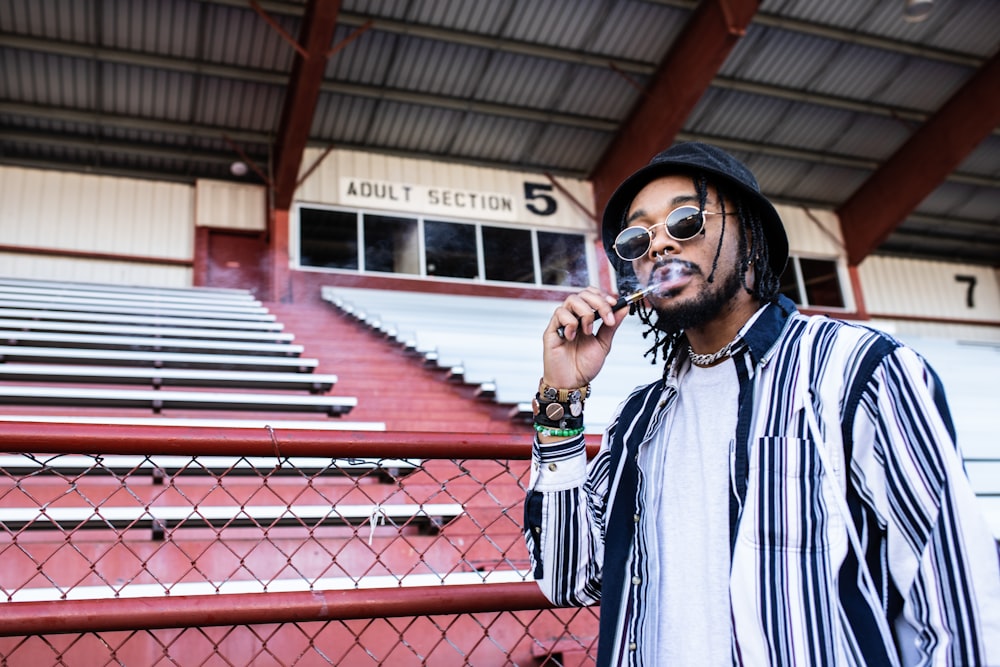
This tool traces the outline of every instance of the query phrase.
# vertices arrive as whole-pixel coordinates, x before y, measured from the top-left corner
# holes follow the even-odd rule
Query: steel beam
[[[883,242],[905,219],[1000,123],[1000,51],[988,61],[918,130],[837,209],[850,265],[858,265]]]
[[[335,29],[340,7],[340,0],[310,0],[305,9],[299,41],[306,54],[296,53],[286,94],[275,145],[273,187],[275,208],[281,210],[290,209],[298,179],[299,170],[312,127],[314,115],[326,68],[327,59]]]
[[[760,0],[704,0],[695,10],[665,57],[639,105],[624,123],[592,175],[596,210],[601,211],[617,185],[632,172],[647,162],[652,155],[669,146],[698,102],[702,97],[731,51],[757,12]]]

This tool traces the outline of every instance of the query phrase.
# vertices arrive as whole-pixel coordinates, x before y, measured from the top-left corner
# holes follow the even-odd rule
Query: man
[[[647,290],[636,310],[653,338],[650,353],[664,359],[663,378],[627,396],[604,434],[599,452],[588,465],[582,432],[586,398],[626,312],[612,310],[616,300],[592,287],[569,297],[556,309],[543,335],[543,373],[536,401],[534,456],[525,509],[525,532],[535,579],[555,605],[602,604],[597,665],[1000,665],[1000,574],[996,545],[967,482],[941,386],[932,370],[912,350],[873,330],[825,318],[805,318],[778,290],[789,247],[780,218],[746,167],[721,149],[698,143],[681,143],[661,153],[621,185],[606,205],[602,230],[605,251],[618,272],[620,291]]]

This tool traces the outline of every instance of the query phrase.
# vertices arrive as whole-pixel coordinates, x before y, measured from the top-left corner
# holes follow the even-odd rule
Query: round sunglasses
[[[704,211],[693,205],[683,205],[671,211],[663,222],[646,227],[640,226],[630,226],[621,231],[615,239],[614,248],[617,255],[624,260],[629,261],[637,260],[648,252],[655,234],[655,228],[662,225],[667,235],[676,241],[688,241],[703,231],[705,223],[705,215],[721,215],[721,213]]]

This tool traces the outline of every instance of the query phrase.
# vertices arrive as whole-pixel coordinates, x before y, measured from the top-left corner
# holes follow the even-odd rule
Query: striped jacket
[[[828,318],[806,318],[785,297],[767,306],[741,332],[733,354],[740,385],[737,425],[730,458],[731,636],[733,663],[741,665],[1000,665],[1000,569],[996,545],[965,476],[943,392],[936,375],[916,353],[881,333]],[[605,433],[599,453],[587,464],[583,436],[547,444],[536,443],[525,508],[525,535],[535,579],[551,602],[561,606],[602,605],[597,665],[655,665],[656,657],[638,634],[644,615],[655,613],[644,604],[654,519],[646,520],[646,486],[654,484],[636,464],[637,454],[670,416],[679,378],[689,363],[682,354],[662,380],[636,389],[621,405]],[[859,568],[858,552],[852,549],[845,520],[850,513],[868,569]],[[806,400],[811,401],[822,442],[812,437],[805,415]]]

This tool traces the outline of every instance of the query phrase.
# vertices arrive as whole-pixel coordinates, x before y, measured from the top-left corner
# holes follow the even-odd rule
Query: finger
[[[616,300],[594,288],[589,288],[584,291],[570,297],[564,302],[564,306],[573,313],[580,325],[580,330],[587,335],[593,335],[594,325],[597,321],[609,316],[614,320],[612,313],[611,306]]]
[[[604,318],[604,323],[599,329],[596,335],[597,340],[605,350],[606,353],[610,351],[614,335],[625,320],[625,317],[618,317],[609,323],[608,318]]]

